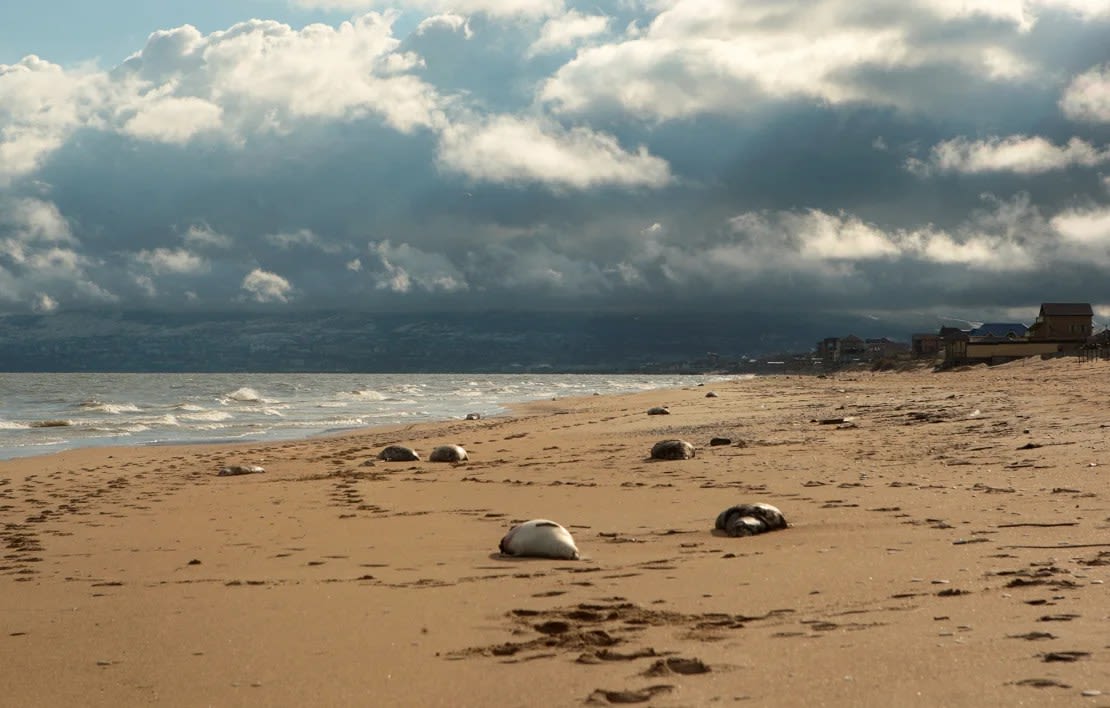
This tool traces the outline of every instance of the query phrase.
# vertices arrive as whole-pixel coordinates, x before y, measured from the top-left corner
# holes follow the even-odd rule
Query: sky
[[[0,8],[0,314],[103,310],[289,311],[294,310],[691,310],[852,313],[881,321],[1031,321],[1042,301],[1090,301],[1103,321],[1110,316],[1110,0],[501,0],[197,0],[193,2],[45,0]]]

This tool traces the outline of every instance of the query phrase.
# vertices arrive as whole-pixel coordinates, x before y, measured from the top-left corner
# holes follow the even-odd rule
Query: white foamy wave
[[[203,407],[198,405],[185,403],[180,403],[173,406],[174,410],[189,411],[196,412],[205,410]]]
[[[345,408],[349,406],[349,403],[341,401],[326,401],[318,404],[317,405],[318,408]]]
[[[212,422],[228,420],[234,416],[224,411],[204,411],[202,412],[184,414],[180,416],[181,419],[189,421],[205,421]]]
[[[276,408],[271,407],[261,409],[261,413],[268,416],[279,417],[284,417],[284,415],[281,411]]]
[[[0,429],[14,430],[21,429],[28,429],[32,427],[24,423],[17,422],[0,419]]]
[[[141,409],[135,404],[131,403],[116,404],[92,400],[81,402],[80,407],[85,410],[114,414],[118,414],[132,412],[137,412]]]
[[[386,400],[386,396],[380,392],[372,389],[357,389],[340,395],[348,396],[363,400],[379,401]]]
[[[227,399],[239,402],[265,402],[265,399],[255,389],[248,387],[240,387],[234,391],[225,395]]]
[[[135,424],[131,425],[126,425],[121,427],[121,430],[127,433],[137,433],[146,431],[150,430],[149,426],[141,424]]]

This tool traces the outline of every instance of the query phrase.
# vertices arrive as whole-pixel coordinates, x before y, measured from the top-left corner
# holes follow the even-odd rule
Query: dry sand
[[[336,437],[262,445],[91,449],[0,463],[0,704],[16,706],[91,705],[361,705],[544,706],[649,702],[653,705],[922,706],[1110,705],[1110,408],[1110,363],[1032,362],[946,373],[871,374],[738,380],[704,388],[541,402],[522,407],[511,417],[370,430]],[[549,517],[570,528],[585,558],[579,561],[504,559],[496,544],[513,521]],[[792,527],[749,538],[718,537],[711,530],[718,511],[742,501],[765,501],[781,507]],[[461,443],[472,459],[463,465],[375,461],[377,451],[391,442],[410,445],[425,453],[439,443]],[[651,444],[674,436],[698,446],[694,460],[648,461]],[[265,474],[216,477],[225,464],[263,465]],[[645,415],[656,404],[670,407],[670,416]],[[713,436],[731,437],[732,444],[710,447]]]

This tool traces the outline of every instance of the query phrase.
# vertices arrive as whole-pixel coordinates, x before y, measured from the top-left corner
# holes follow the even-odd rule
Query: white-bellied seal
[[[662,406],[657,406],[648,409],[647,414],[650,415],[669,415],[670,413],[669,408]]]
[[[406,446],[398,445],[389,445],[381,450],[378,455],[378,459],[386,461],[420,461],[420,456],[416,451]]]
[[[234,476],[261,473],[265,473],[265,468],[255,465],[229,465],[221,468],[218,472],[218,476]]]
[[[481,414],[476,412],[466,414],[465,420],[481,420]]]
[[[724,532],[730,536],[748,536],[775,530],[787,528],[788,525],[782,512],[777,508],[769,504],[756,502],[749,504],[740,504],[729,508],[719,514],[716,520],[715,528]]]
[[[672,439],[658,442],[652,447],[650,456],[654,459],[671,460],[682,460],[695,457],[695,449],[693,445],[683,440]]]
[[[440,445],[433,449],[429,456],[429,461],[434,462],[459,462],[468,460],[468,455],[464,448],[458,445],[449,444],[447,445]]]
[[[500,541],[499,548],[501,553],[510,556],[522,556],[572,560],[580,559],[580,554],[570,533],[558,523],[545,519],[535,519],[513,526]]]

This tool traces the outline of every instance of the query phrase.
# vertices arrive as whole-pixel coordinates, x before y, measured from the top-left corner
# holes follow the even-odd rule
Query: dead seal
[[[738,504],[725,510],[718,515],[714,527],[732,537],[754,535],[770,531],[787,528],[788,525],[783,514],[778,508],[766,503]]]
[[[229,465],[221,468],[218,472],[218,476],[236,476],[250,474],[264,473],[266,471],[263,467],[255,465]]]
[[[648,409],[647,414],[650,415],[669,415],[670,413],[669,409],[663,406],[657,406]]]
[[[378,455],[378,459],[386,461],[420,461],[420,456],[416,451],[406,446],[398,445],[389,445],[381,450]]]
[[[570,533],[558,523],[545,519],[535,519],[513,526],[500,541],[499,549],[502,554],[517,557],[536,557],[569,560],[576,560],[580,558],[580,554]]]
[[[683,440],[672,439],[658,442],[652,447],[650,455],[652,459],[671,460],[680,460],[689,459],[695,457],[695,449],[693,445]]]
[[[468,455],[464,448],[458,445],[449,444],[437,446],[429,455],[429,461],[434,462],[459,462],[468,460]]]

